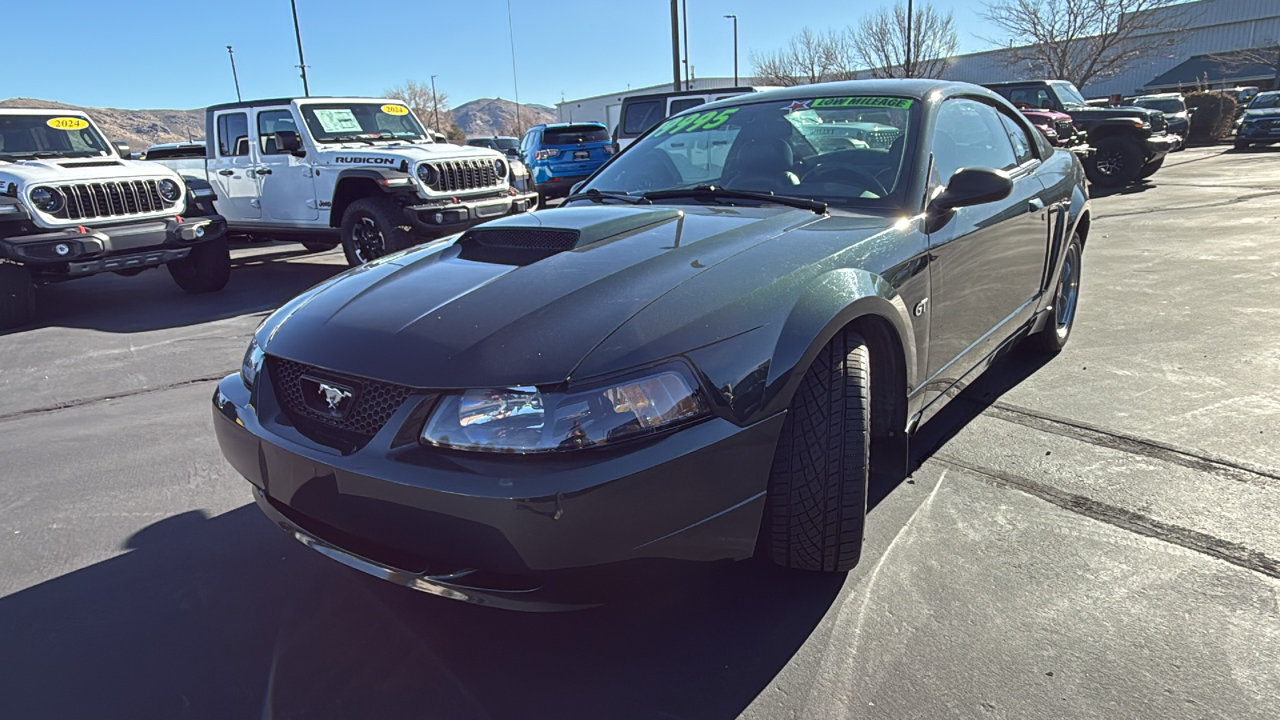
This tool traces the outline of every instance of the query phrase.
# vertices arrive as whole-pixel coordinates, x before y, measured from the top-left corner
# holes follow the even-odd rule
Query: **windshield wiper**
[[[32,151],[28,152],[18,152],[4,153],[5,156],[17,158],[30,159],[43,159],[65,157],[62,153],[47,151]],[[71,155],[66,156],[71,158]]]
[[[805,198],[775,194],[771,191],[739,190],[712,185],[699,185],[689,188],[678,188],[644,193],[642,197],[651,200],[675,199],[684,197],[714,199],[743,199],[783,205],[811,211],[817,214],[825,214],[829,205],[824,202]]]
[[[599,204],[605,204],[609,200],[616,200],[630,204],[652,204],[652,200],[649,199],[647,195],[635,196],[619,192],[602,191],[592,188],[580,193],[571,194],[562,202],[568,202],[577,199],[586,199]]]
[[[354,136],[338,136],[322,141],[325,142],[337,143],[348,142],[361,142],[370,145],[374,144],[371,139]]]

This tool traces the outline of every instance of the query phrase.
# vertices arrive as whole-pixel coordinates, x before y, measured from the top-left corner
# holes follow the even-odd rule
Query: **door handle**
[[[1028,212],[1032,213],[1042,211],[1045,206],[1043,201],[1038,198],[1032,198],[1029,203]]]
[[[260,175],[260,176],[272,174],[272,170],[269,168],[259,168],[255,170],[256,174]]]
[[[234,171],[229,169],[225,169],[218,171],[218,175],[229,176],[234,175]]]

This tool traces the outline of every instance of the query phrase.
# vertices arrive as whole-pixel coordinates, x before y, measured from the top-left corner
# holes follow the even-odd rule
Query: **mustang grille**
[[[54,217],[72,220],[106,218],[160,212],[173,207],[173,203],[165,202],[158,192],[158,180],[127,180],[63,185],[56,187],[66,198],[65,206]]]
[[[347,377],[278,357],[268,357],[267,364],[279,403],[287,414],[295,423],[312,424],[317,423],[359,436],[366,441],[376,435],[410,395],[410,389],[403,386],[373,380]],[[312,408],[304,398],[303,376],[327,378],[353,388],[352,406],[339,418]]]
[[[427,163],[434,171],[435,181],[428,186],[432,189],[441,192],[450,192],[467,191],[501,186],[504,180],[498,176],[491,160],[483,159],[440,161]]]

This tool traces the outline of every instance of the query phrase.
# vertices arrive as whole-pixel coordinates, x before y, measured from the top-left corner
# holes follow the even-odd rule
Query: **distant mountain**
[[[135,151],[143,151],[151,145],[170,142],[184,142],[190,139],[199,140],[204,137],[204,110],[131,110],[104,108],[88,108],[37,99],[14,98],[0,101],[0,107],[79,110],[87,112],[97,123],[109,141],[126,143]]]
[[[490,98],[480,98],[455,107],[452,111],[454,121],[468,137],[484,135],[503,135],[516,134],[517,128],[516,103],[502,99]],[[519,124],[523,130],[535,124],[555,122],[557,117],[554,111],[543,106],[520,105]]]

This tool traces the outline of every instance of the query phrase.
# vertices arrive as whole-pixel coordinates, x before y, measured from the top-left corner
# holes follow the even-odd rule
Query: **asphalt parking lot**
[[[248,485],[223,462],[212,433],[208,406],[215,379],[234,370],[257,323],[283,300],[343,268],[340,252],[312,255],[291,244],[240,248],[230,286],[218,295],[185,297],[161,270],[132,278],[102,276],[43,290],[41,325],[0,337],[0,716],[6,718],[927,718],[1276,718],[1280,713],[1280,298],[1280,149],[1237,154],[1216,146],[1173,154],[1149,185],[1095,198],[1076,332],[1066,351],[1048,362],[1008,356],[922,430],[912,451],[919,466],[906,482],[875,487],[862,563],[846,577],[791,575],[747,563],[653,589],[618,606],[562,615],[525,615],[467,606],[407,591],[345,569],[283,536],[250,503]]]

